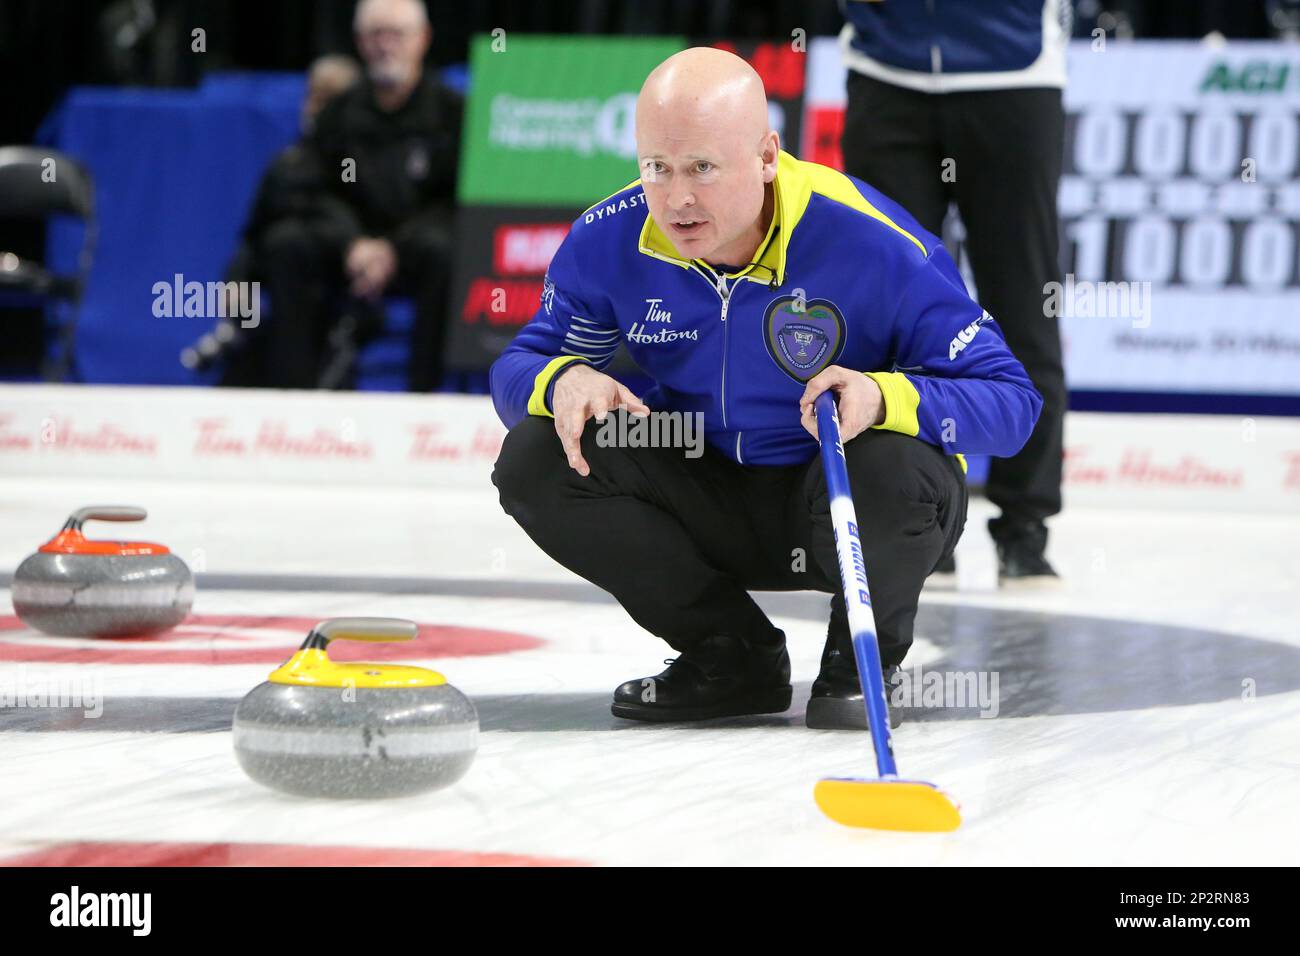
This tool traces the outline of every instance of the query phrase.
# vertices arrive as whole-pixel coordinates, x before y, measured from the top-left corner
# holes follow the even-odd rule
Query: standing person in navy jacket
[[[1045,556],[1047,532],[1044,519],[1061,511],[1063,419],[1067,398],[1058,321],[1044,312],[1045,285],[1059,281],[1057,197],[1062,162],[1064,118],[1061,102],[1071,15],[1070,0],[844,0],[847,23],[840,37],[848,73],[848,100],[842,143],[845,171],[867,181],[907,209],[924,228],[939,235],[950,201],[956,201],[966,232],[968,249],[979,300],[996,316],[1012,350],[1023,363],[1045,403],[1033,435],[1018,455],[992,461],[985,494],[1002,512],[988,524],[998,549],[1002,583],[1040,584],[1058,579]]]
[[[680,652],[667,671],[619,686],[612,712],[636,720],[681,720],[784,711],[792,701],[786,639],[751,598],[749,590],[815,590],[834,594],[822,664],[806,714],[810,727],[865,726],[813,419],[813,399],[828,388],[835,391],[887,677],[900,665],[912,641],[918,598],[925,577],[956,545],[966,516],[963,452],[1014,455],[1030,433],[1042,402],[990,316],[970,298],[943,246],[896,205],[859,180],[785,154],[770,127],[761,80],[745,60],[705,47],[678,52],[650,73],[637,102],[637,141],[641,178],[580,215],[549,267],[539,311],[492,367],[490,390],[508,431],[493,476],[504,508],[553,559],[615,596],[636,622]],[[656,385],[640,397],[603,372],[621,344]],[[634,440],[635,428],[658,422],[667,442]]]

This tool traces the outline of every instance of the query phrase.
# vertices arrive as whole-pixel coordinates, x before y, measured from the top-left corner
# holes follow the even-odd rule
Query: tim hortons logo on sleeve
[[[541,296],[541,303],[548,315],[553,314],[553,302],[555,290],[555,286],[548,273],[544,278],[543,289]]]

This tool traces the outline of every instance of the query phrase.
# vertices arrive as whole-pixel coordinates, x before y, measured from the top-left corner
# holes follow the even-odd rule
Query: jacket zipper
[[[721,370],[721,410],[723,427],[727,428],[726,399],[726,382],[727,348],[729,336],[726,322],[730,297],[735,288],[735,283],[728,289],[723,277],[709,270],[707,271],[698,265],[692,265],[696,270],[709,281],[721,299],[721,319],[724,330]],[[740,281],[739,277],[736,282]]]
[[[722,301],[721,316],[724,332],[724,338],[722,354],[721,381],[721,403],[723,426],[727,428],[726,379],[728,352],[729,330],[726,321],[730,297],[735,287],[735,283],[729,290],[722,276],[717,276],[717,288]]]
[[[724,331],[721,371],[721,410],[723,427],[727,429],[726,386],[726,379],[729,333],[726,323],[731,296],[743,278],[737,277],[728,289],[724,277],[695,265],[693,267],[712,284],[721,301],[721,311],[720,316]],[[741,438],[744,432],[737,432],[735,451],[737,462],[743,464],[741,453]]]

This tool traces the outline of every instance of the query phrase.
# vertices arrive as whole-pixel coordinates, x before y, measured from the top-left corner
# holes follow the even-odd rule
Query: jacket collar
[[[807,207],[812,190],[811,182],[801,162],[782,150],[778,157],[778,169],[774,184],[774,210],[768,233],[753,261],[736,275],[769,284],[782,285],[785,280],[787,250],[792,235]],[[703,260],[683,259],[648,211],[639,239],[639,252],[688,269],[695,263],[711,269]]]

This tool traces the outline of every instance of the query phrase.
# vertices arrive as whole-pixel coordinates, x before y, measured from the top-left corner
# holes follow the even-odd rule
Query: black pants
[[[1002,511],[1003,518],[990,524],[996,538],[1060,512],[1064,414],[1067,399],[1057,318],[1044,316],[1045,283],[1059,281],[1057,196],[1062,160],[1064,121],[1060,90],[1044,88],[940,94],[926,94],[893,86],[850,71],[842,147],[846,171],[870,184],[906,208],[926,230],[939,234],[950,201],[955,201],[967,232],[968,251],[980,301],[1002,328],[1009,345],[1045,401],[1041,416],[1026,446],[1012,458],[992,460],[985,493]],[[952,170],[954,181],[944,182],[945,167]]]
[[[686,458],[683,449],[599,447],[594,422],[589,422],[581,446],[592,473],[584,479],[568,466],[552,419],[530,416],[515,426],[506,437],[493,474],[503,508],[554,560],[614,596],[639,625],[681,651],[709,635],[726,634],[762,642],[774,629],[748,590],[812,590],[837,594],[842,590],[820,457],[803,466],[771,467],[738,465],[706,445],[700,458]],[[967,491],[959,463],[934,447],[898,433],[870,429],[844,446],[858,518],[884,665],[900,663],[911,644],[918,599],[925,578],[955,547],[966,519]],[[832,635],[852,657],[841,595],[838,599],[840,632]]]
[[[344,274],[345,242],[303,220],[288,218],[274,223],[259,242],[257,268],[264,278],[272,309],[263,337],[267,367],[275,378],[267,384],[288,388],[315,388],[323,367],[329,331],[338,314],[338,303],[347,295]],[[385,293],[409,294],[415,298],[415,321],[411,335],[408,380],[411,391],[429,391],[437,387],[441,377],[442,348],[451,264],[451,229],[429,227],[396,244],[399,271]]]

